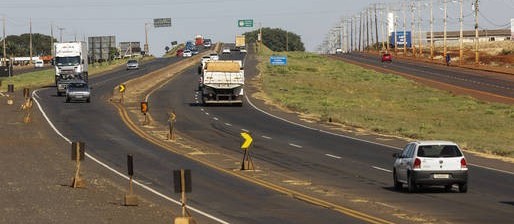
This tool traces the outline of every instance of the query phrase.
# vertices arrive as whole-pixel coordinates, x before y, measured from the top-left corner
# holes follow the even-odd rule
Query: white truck
[[[76,80],[82,80],[88,83],[88,50],[86,42],[68,42],[64,43],[55,43],[54,46],[55,58],[54,56],[55,77],[55,81],[57,88],[57,95],[61,96],[64,92],[65,94],[68,84]]]
[[[231,61],[225,60],[210,60],[205,62],[204,66],[202,70],[199,89],[202,94],[202,100],[203,104],[230,104],[242,106],[244,93],[243,91],[244,83],[244,69],[242,65],[242,61],[238,60]]]

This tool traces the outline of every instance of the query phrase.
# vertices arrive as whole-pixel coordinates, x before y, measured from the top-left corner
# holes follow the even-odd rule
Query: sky
[[[234,42],[236,35],[256,29],[260,26],[284,29],[300,35],[307,51],[315,51],[325,38],[330,29],[337,26],[343,17],[356,15],[365,8],[375,3],[386,3],[392,9],[400,9],[402,0],[263,0],[110,0],[16,0],[0,0],[0,15],[6,18],[6,35],[17,35],[30,32],[29,21],[32,21],[32,32],[50,35],[52,23],[54,28],[54,37],[59,40],[61,30],[64,41],[83,40],[90,36],[116,36],[116,42],[134,41],[145,42],[145,23],[151,24],[154,18],[171,18],[173,27],[163,28],[148,27],[148,37],[150,53],[160,57],[164,52],[164,48],[174,41],[183,42],[194,39],[195,35],[200,34],[217,42]],[[480,0],[480,18],[481,26],[485,28],[510,28],[510,18],[514,18],[514,0]],[[449,21],[454,21],[449,26],[453,29],[458,29],[458,1],[448,0]],[[471,0],[464,0],[465,22],[467,29],[472,29]],[[435,26],[442,25],[442,0],[434,0],[434,12],[436,16]],[[254,28],[239,28],[236,22],[241,19],[254,19]],[[423,15],[428,15],[428,4],[424,4]],[[431,0],[421,0],[423,4]]]

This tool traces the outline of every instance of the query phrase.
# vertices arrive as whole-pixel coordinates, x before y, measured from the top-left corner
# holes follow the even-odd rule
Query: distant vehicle
[[[42,60],[36,60],[34,64],[34,67],[37,68],[43,68],[44,66],[44,61]]]
[[[381,62],[392,62],[392,55],[388,53],[384,53],[381,58]]]
[[[176,52],[176,57],[182,57],[183,55],[184,49],[178,49]]]
[[[244,69],[240,60],[233,61],[223,60],[216,61],[206,61],[206,62],[202,70],[198,70],[201,72],[201,81],[199,86],[202,93],[202,100],[203,104],[233,104],[242,106],[244,93],[243,91],[244,83]]]
[[[337,48],[336,50],[336,54],[342,54],[343,52],[344,51],[340,48]]]
[[[246,47],[246,44],[245,35],[237,35],[235,41],[235,48],[237,49],[241,49]]]
[[[245,49],[240,49],[240,53],[247,53],[247,50]]]
[[[90,103],[90,97],[91,99],[90,93],[90,89],[87,83],[83,80],[72,80],[68,85],[66,91],[66,102],[77,101],[84,101],[88,103]]]
[[[223,48],[222,53],[223,54],[230,54],[231,52],[232,51],[228,48]]]
[[[407,184],[409,192],[416,192],[420,186],[427,185],[443,185],[447,191],[451,190],[454,184],[458,185],[459,192],[463,193],[467,191],[468,187],[467,183],[468,177],[468,171],[466,159],[456,143],[445,141],[415,141],[407,144],[402,152],[393,154],[395,159],[393,167],[393,180],[395,190],[402,190],[403,184]]]
[[[200,46],[204,44],[204,40],[202,35],[196,35],[195,38],[195,44],[196,46]]]
[[[135,70],[139,69],[139,64],[137,60],[134,60],[132,59],[127,61],[126,69],[129,70]]]
[[[182,56],[185,57],[192,57],[192,52],[189,50],[184,50]]]
[[[209,56],[211,60],[219,60],[219,55],[215,53],[211,53]]]
[[[54,60],[55,72],[55,81],[57,88],[57,95],[60,96],[66,92],[67,86],[71,81],[78,79],[88,82],[88,50],[87,43],[78,41],[74,42],[54,43],[55,61]]]
[[[194,46],[196,47],[192,47],[191,50],[190,48],[192,55],[197,55],[199,52],[198,47]]]
[[[212,46],[212,42],[211,39],[204,39],[203,46],[207,48],[208,48]]]

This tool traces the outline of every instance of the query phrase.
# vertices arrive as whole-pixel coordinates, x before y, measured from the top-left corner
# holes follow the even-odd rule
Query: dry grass
[[[439,139],[456,141],[465,148],[472,150],[506,156],[514,156],[514,106],[492,103],[481,102],[467,97],[453,95],[447,92],[429,88],[395,75],[379,73],[339,61],[331,60],[314,54],[293,52],[287,53],[288,59],[288,67],[270,66],[268,60],[272,52],[266,51],[260,54],[261,59],[260,70],[262,74],[262,87],[265,94],[278,104],[293,110],[311,115],[321,122],[326,122],[330,120],[348,126],[363,128],[381,134],[394,135],[411,139]]]

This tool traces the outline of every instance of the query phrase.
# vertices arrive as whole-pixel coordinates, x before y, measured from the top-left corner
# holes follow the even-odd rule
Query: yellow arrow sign
[[[124,92],[126,87],[125,86],[124,84],[120,84],[119,88],[119,92],[122,93]]]
[[[248,149],[251,144],[253,140],[251,136],[248,133],[244,132],[243,132],[239,134],[241,134],[241,135],[245,140],[243,144],[241,145],[241,149],[245,149],[244,150]]]

